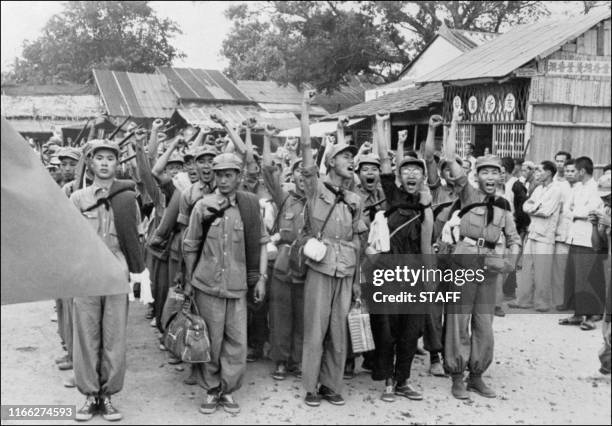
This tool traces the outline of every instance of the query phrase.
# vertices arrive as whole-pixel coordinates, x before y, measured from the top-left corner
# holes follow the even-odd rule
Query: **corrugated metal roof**
[[[94,77],[107,111],[109,115],[118,116],[126,116],[130,115],[135,118],[169,118],[177,105],[177,100],[172,93],[165,77],[160,74],[153,74],[133,73],[105,70],[93,70]]]
[[[220,100],[247,103],[252,102],[233,82],[223,75],[220,71],[189,68],[157,67],[157,71],[166,76],[172,90],[177,97],[182,100],[190,100],[213,101]]]
[[[272,103],[295,104],[301,104],[303,95],[297,89],[294,85],[290,84],[283,86],[273,81],[265,81],[237,80],[237,86],[242,92],[253,100],[259,103]]]
[[[35,118],[40,117],[69,119],[90,118],[95,117],[104,111],[98,97],[93,95],[71,96],[66,95],[50,96],[9,96],[1,95],[1,106],[2,114],[8,118],[14,117],[31,118]]]
[[[2,91],[2,95],[17,96],[45,96],[68,95],[78,96],[79,95],[94,95],[96,91],[93,85],[76,84],[72,83],[65,83],[67,84],[43,85],[33,85],[3,84],[1,89]]]
[[[608,7],[582,16],[560,21],[556,20],[531,24],[520,26],[458,57],[419,79],[418,82],[428,82],[465,80],[481,78],[499,78],[507,75],[539,56],[547,56],[566,43],[584,33],[601,21],[611,17]]]
[[[367,82],[365,78],[353,77],[347,85],[343,85],[339,91],[336,91],[330,95],[320,94],[314,97],[314,101],[316,104],[324,108],[327,112],[332,113],[342,110],[363,102],[365,98],[364,91],[377,87],[377,85]]]
[[[258,105],[265,110],[269,112],[288,112],[300,115],[302,110],[301,104],[292,104],[270,103],[266,103],[258,102]],[[319,106],[315,105],[311,105],[309,112],[311,116],[324,116],[329,114],[325,109]]]
[[[256,106],[246,105],[227,104],[225,105],[209,105],[193,107],[182,107],[176,110],[185,120],[191,124],[213,128],[220,128],[218,124],[210,119],[210,115],[214,114],[225,118],[232,126],[236,127],[240,125],[249,118],[255,118],[259,124],[272,124],[277,128],[283,130],[299,126],[300,122],[293,113],[276,113],[263,111]]]
[[[359,104],[334,114],[324,117],[324,120],[338,118],[339,116],[356,117],[363,117],[374,116],[380,111],[387,111],[390,113],[398,113],[408,111],[414,111],[425,108],[433,104],[442,103],[443,97],[443,88],[441,84],[438,83],[434,84],[429,84],[418,87],[409,88],[398,92],[389,94],[373,100]]]

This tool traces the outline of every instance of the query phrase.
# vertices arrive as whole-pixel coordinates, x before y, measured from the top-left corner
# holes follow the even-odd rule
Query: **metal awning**
[[[299,121],[294,114],[287,112],[272,112],[262,111],[259,107],[248,105],[209,105],[190,108],[186,107],[177,109],[176,112],[185,120],[191,124],[214,129],[220,128],[219,124],[210,119],[210,115],[213,114],[224,118],[234,127],[238,127],[249,118],[255,118],[260,125],[270,124],[281,130],[291,128],[299,125]]]
[[[310,124],[310,137],[323,137],[327,134],[334,133],[337,128],[337,121],[323,121]],[[286,130],[279,133],[280,137],[301,137],[301,127],[297,127],[290,129]],[[352,126],[366,119],[364,118],[349,119],[348,127]]]

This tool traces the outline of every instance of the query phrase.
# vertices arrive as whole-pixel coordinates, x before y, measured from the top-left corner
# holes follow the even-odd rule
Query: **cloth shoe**
[[[381,399],[382,401],[389,402],[393,402],[397,399],[395,397],[393,385],[390,385],[385,387],[385,389],[382,394]]]
[[[278,380],[283,380],[286,378],[287,374],[287,370],[286,366],[284,362],[278,362],[275,370],[272,374],[273,379]]]
[[[422,400],[423,398],[422,394],[415,389],[410,385],[405,382],[402,384],[397,384],[395,388],[395,394],[401,396],[405,397],[412,400]]]
[[[64,371],[67,370],[72,370],[73,368],[73,364],[71,360],[65,360],[67,361],[58,364],[59,371],[60,370]]]
[[[108,421],[117,421],[122,419],[122,414],[112,405],[111,400],[109,396],[104,396],[100,398],[99,407],[103,418]]]
[[[452,386],[451,390],[452,394],[455,398],[463,400],[464,399],[468,399],[469,395],[467,391],[466,385],[463,378],[463,374],[458,375],[452,375]]]
[[[97,413],[98,409],[98,401],[96,397],[92,396],[88,396],[84,404],[75,414],[75,421],[87,421],[91,419]]]
[[[312,407],[316,407],[320,406],[321,398],[316,392],[312,393],[308,392],[305,397],[305,401],[304,399],[305,404]]]
[[[67,388],[72,388],[76,387],[75,378],[74,374],[73,376],[72,374],[71,376],[65,379],[63,383],[63,386]]]
[[[468,379],[467,386],[467,390],[476,392],[482,396],[489,398],[496,398],[496,392],[490,388],[485,384],[480,376],[470,375]]]
[[[64,363],[68,361],[69,361],[69,356],[70,355],[66,354],[60,357],[55,359],[55,363],[58,364]]]
[[[505,313],[501,306],[496,306],[495,308],[494,315],[500,317],[505,317],[506,314]]]
[[[321,385],[319,389],[319,393],[322,399],[324,399],[334,405],[344,405],[345,401],[341,395],[337,393],[323,385]]]
[[[442,365],[440,361],[438,361],[431,364],[429,371],[430,374],[437,377],[445,377],[446,375]]]
[[[199,411],[204,414],[210,414],[214,413],[217,409],[218,405],[219,405],[220,395],[218,391],[212,390],[214,391],[210,391],[206,394],[206,398],[201,405]]]
[[[226,394],[225,393],[221,395],[219,403],[227,413],[236,414],[240,412],[240,410],[239,406],[235,401],[232,396],[230,392]]]

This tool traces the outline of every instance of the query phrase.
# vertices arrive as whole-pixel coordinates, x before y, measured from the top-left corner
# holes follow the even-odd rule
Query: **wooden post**
[[[418,130],[418,124],[415,124],[414,127],[414,131],[413,144],[412,151],[416,151],[416,146]]]
[[[524,133],[524,137],[523,158],[526,154],[527,150],[529,143],[527,143],[531,140],[532,128],[533,106],[529,101],[527,108],[527,113]]]

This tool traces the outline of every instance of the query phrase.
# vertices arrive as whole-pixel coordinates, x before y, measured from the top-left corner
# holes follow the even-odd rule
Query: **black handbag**
[[[173,314],[164,333],[163,339],[164,345],[174,356],[188,363],[203,363],[211,361],[210,346],[210,341],[207,326],[203,318],[200,317],[195,304],[191,298],[188,305],[187,302],[180,311]],[[189,308],[193,308],[197,313],[192,313]]]

